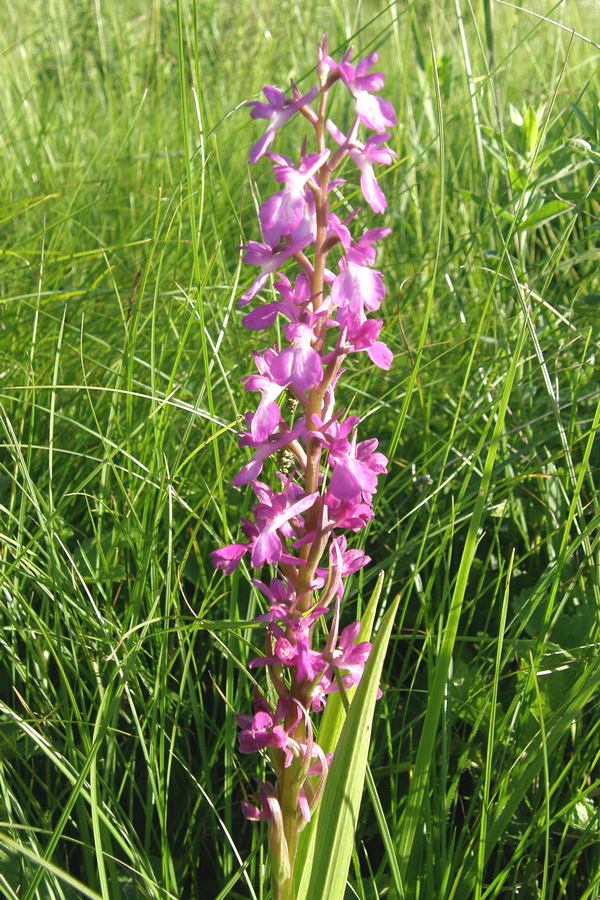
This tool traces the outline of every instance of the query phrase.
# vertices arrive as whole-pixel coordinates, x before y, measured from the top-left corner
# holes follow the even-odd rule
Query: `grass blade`
[[[526,326],[523,324],[506,378],[495,425],[484,468],[482,479],[464,546],[439,656],[436,666],[425,719],[417,753],[414,771],[403,819],[399,850],[401,865],[401,875],[405,878],[427,786],[429,770],[434,749],[436,733],[443,702],[451,657],[458,630],[460,615],[477,543],[477,536],[491,482],[494,464],[504,425],[505,416],[524,342]]]

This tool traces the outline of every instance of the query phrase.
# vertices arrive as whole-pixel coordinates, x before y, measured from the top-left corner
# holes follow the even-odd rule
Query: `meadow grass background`
[[[348,366],[342,400],[364,417],[363,435],[377,435],[391,462],[365,544],[374,562],[347,592],[348,619],[360,613],[380,570],[386,572],[380,612],[400,593],[401,603],[376,715],[370,764],[382,811],[365,795],[347,897],[397,897],[424,898],[595,898],[599,892],[599,463],[599,404],[600,26],[597,2],[527,3],[527,10],[491,0],[379,3],[176,0],[0,0],[0,506],[0,895],[10,898],[268,898],[264,831],[243,821],[239,806],[261,763],[237,754],[235,712],[249,709],[252,680],[245,667],[262,639],[250,622],[261,606],[245,570],[226,580],[209,565],[208,551],[234,537],[249,498],[228,485],[244,458],[235,441],[242,415],[253,401],[239,387],[258,337],[242,330],[234,302],[253,276],[241,263],[237,245],[257,237],[256,204],[273,189],[267,163],[248,170],[245,154],[261,130],[242,107],[266,83],[309,82],[316,41],[326,28],[332,48],[378,49],[400,123],[391,140],[399,160],[383,178],[393,233],[384,247],[386,339],[397,356],[390,373],[375,372],[359,358]],[[302,122],[281,134],[277,149],[297,152]],[[503,425],[494,433],[511,364],[514,377]],[[346,126],[350,108],[337,103],[335,119]]]

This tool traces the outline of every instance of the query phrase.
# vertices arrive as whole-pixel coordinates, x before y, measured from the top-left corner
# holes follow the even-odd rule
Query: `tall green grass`
[[[249,499],[228,486],[241,461],[235,434],[249,402],[238,381],[250,368],[253,337],[243,333],[234,302],[252,274],[240,265],[237,245],[256,236],[255,205],[272,189],[266,168],[247,169],[245,152],[258,132],[241,106],[265,84],[307,79],[316,41],[326,28],[332,48],[377,49],[401,123],[391,139],[399,161],[384,177],[393,234],[385,249],[387,340],[397,353],[392,372],[375,376],[359,360],[346,375],[344,403],[360,413],[391,459],[366,544],[374,563],[352,586],[346,602],[353,613],[364,608],[380,570],[385,572],[381,614],[400,592],[400,610],[387,657],[370,758],[371,797],[363,802],[347,893],[349,897],[472,898],[595,898],[600,890],[598,689],[600,685],[599,405],[600,29],[594,3],[515,6],[498,0],[392,3],[142,0],[0,2],[0,157],[3,187],[0,217],[0,894],[9,898],[268,898],[264,833],[243,821],[238,804],[257,776],[256,762],[235,752],[235,712],[248,709],[253,681],[245,666],[261,638],[251,623],[260,605],[246,571],[227,581],[209,567],[208,550],[235,534]],[[293,150],[300,123],[277,146]],[[347,108],[333,113],[345,125]]]

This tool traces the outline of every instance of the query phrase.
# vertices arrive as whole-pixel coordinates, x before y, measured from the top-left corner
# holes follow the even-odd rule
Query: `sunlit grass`
[[[16,3],[0,0],[0,151],[4,187],[0,216],[0,891],[9,898],[268,897],[263,832],[243,821],[238,804],[256,776],[255,762],[237,755],[235,712],[248,709],[253,676],[244,669],[259,639],[251,621],[260,604],[245,572],[225,581],[209,564],[208,551],[235,534],[249,499],[229,486],[241,459],[235,432],[249,402],[238,381],[250,368],[253,337],[242,330],[234,302],[253,274],[240,264],[237,246],[256,235],[255,206],[271,189],[267,168],[247,169],[246,152],[258,130],[242,107],[264,84],[311,78],[307,66],[323,28],[335,47],[378,48],[400,124],[391,141],[399,160],[384,177],[393,234],[384,250],[386,339],[397,355],[392,372],[375,374],[359,361],[346,374],[343,403],[359,411],[391,460],[366,543],[374,564],[350,586],[349,617],[365,606],[379,571],[385,570],[381,614],[399,592],[401,605],[385,668],[369,765],[393,843],[380,831],[381,815],[365,795],[347,897],[395,896],[398,871],[408,898],[596,898],[600,885],[598,792],[600,551],[598,535],[599,313],[600,115],[598,80],[600,32],[593,3],[514,6],[498,2],[411,4],[165,2]]]

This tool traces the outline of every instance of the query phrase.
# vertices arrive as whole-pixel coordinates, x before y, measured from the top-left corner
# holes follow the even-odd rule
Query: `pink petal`
[[[391,104],[379,97],[373,95],[364,90],[360,90],[356,95],[356,112],[361,121],[368,127],[379,133],[383,133],[390,127],[395,126],[397,121],[395,113]]]
[[[253,566],[263,566],[266,562],[275,563],[280,559],[282,551],[282,543],[273,525],[262,530],[257,539],[252,550],[251,561]]]
[[[371,495],[375,492],[377,483],[376,476],[364,464],[346,457],[342,462],[335,464],[330,483],[331,494],[339,500],[350,500],[358,495],[363,491]]]
[[[376,341],[367,349],[367,353],[372,362],[380,368],[385,370],[389,370],[393,362],[393,354],[389,348],[384,342]]]
[[[242,324],[249,329],[258,331],[273,326],[278,313],[278,304],[270,303],[258,307],[246,315],[242,320]]]
[[[266,819],[267,817],[257,806],[246,801],[242,801],[241,805],[243,814],[246,819],[252,821],[260,821]]]
[[[367,202],[375,213],[383,213],[388,205],[384,194],[375,178],[374,171],[372,166],[365,166],[360,179],[361,189]]]
[[[233,486],[240,487],[249,484],[259,476],[263,468],[263,460],[256,456],[255,455],[236,475],[232,481]]]
[[[248,289],[240,298],[238,302],[238,307],[241,307],[247,304],[252,298],[257,295],[268,280],[268,273],[262,273],[252,283]]]
[[[225,574],[229,574],[236,569],[240,561],[248,549],[248,545],[237,543],[238,544],[227,545],[211,552],[210,554],[212,562],[215,567],[223,570]]]
[[[320,382],[323,374],[321,359],[318,353],[310,347],[300,347],[296,346],[282,351],[272,366],[272,373],[279,384],[292,384],[297,390],[304,392]]]
[[[254,144],[249,153],[248,159],[250,164],[255,164],[268,150],[274,142],[276,131],[272,128],[267,128],[265,134]]]
[[[250,430],[252,437],[257,443],[266,440],[275,430],[278,426],[281,419],[281,412],[279,407],[274,401],[261,401],[252,419]]]

